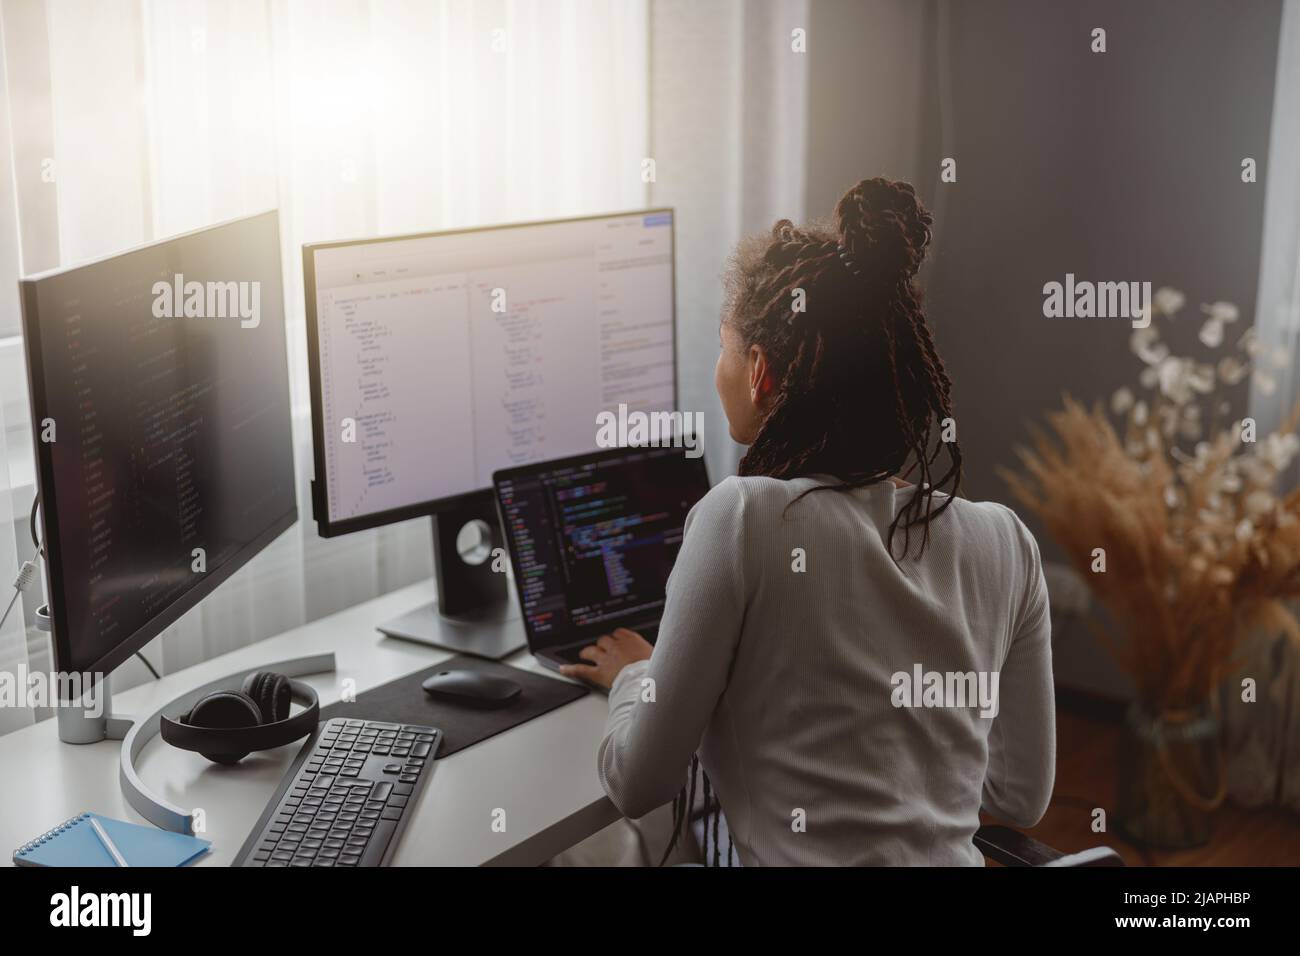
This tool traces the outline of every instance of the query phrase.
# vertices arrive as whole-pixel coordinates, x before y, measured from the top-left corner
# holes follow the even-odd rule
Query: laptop
[[[687,512],[710,490],[703,457],[687,458],[683,448],[636,448],[613,449],[497,471],[493,476],[494,491],[514,573],[529,649],[545,667],[556,670],[564,664],[587,663],[578,652],[618,627],[630,628],[654,643],[664,605],[668,577],[680,548]]]

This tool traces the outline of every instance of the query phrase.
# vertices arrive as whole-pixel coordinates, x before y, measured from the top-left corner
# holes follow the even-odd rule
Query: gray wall
[[[973,3],[813,1],[810,29],[810,111],[807,210],[827,215],[844,189],[863,176],[882,174],[909,179],[937,214],[936,239],[930,264],[922,275],[938,343],[953,378],[956,420],[967,466],[968,496],[1012,502],[995,468],[1014,464],[1013,447],[1027,440],[1026,424],[1059,404],[1062,391],[1091,401],[1135,380],[1138,367],[1128,348],[1129,326],[1116,320],[1053,320],[1042,317],[1042,284],[1072,272],[1080,278],[1150,281],[1184,290],[1189,307],[1168,338],[1180,349],[1198,350],[1199,303],[1227,299],[1241,307],[1240,333],[1254,311],[1281,1],[1157,0],[1060,4],[1021,0]],[[1078,631],[1057,646],[1058,680],[1115,692],[1124,686],[1085,633]],[[1259,162],[1257,185],[1242,184],[1239,163],[1248,155]],[[937,183],[940,159],[957,159],[957,183]],[[1090,32],[1097,26],[1107,29],[1107,53],[1090,52]],[[1246,413],[1244,385],[1233,398],[1237,415]],[[1056,551],[1026,514],[1050,559]]]

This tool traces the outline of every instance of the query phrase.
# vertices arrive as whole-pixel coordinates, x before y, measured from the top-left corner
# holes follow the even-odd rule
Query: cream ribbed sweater
[[[1051,793],[1056,759],[1048,599],[1036,542],[1014,513],[1001,505],[957,500],[932,526],[927,548],[896,566],[885,550],[889,524],[912,490],[886,482],[849,493],[819,491],[782,512],[800,492],[825,481],[728,477],[695,506],[687,520],[684,543],[669,582],[665,613],[652,659],[623,668],[611,690],[609,719],[598,757],[602,784],[617,808],[633,819],[672,799],[684,780],[691,754],[698,751],[722,804],[741,861],[746,865],[821,864],[982,864],[972,841],[981,808],[1012,824],[1029,827],[1041,817]],[[924,674],[998,676],[997,716],[981,716],[979,706],[899,706],[926,702],[921,690],[906,688],[898,674]]]

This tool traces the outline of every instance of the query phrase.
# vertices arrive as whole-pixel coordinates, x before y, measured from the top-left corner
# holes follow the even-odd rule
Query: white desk
[[[593,693],[437,762],[402,836],[393,865],[536,865],[614,822],[619,816],[598,783],[595,760],[607,710],[606,697]],[[449,652],[384,637],[374,630],[375,624],[433,599],[433,583],[425,581],[114,696],[113,709],[118,714],[145,714],[189,689],[232,672],[303,655],[334,651],[338,672],[302,678],[317,690],[323,707],[340,699],[341,680],[353,678],[359,693],[452,656]],[[132,822],[144,822],[123,800],[118,783],[119,741],[77,746],[59,742],[54,719],[0,737],[4,786],[0,788],[0,850],[7,865],[16,847],[72,816],[88,810]],[[149,743],[136,764],[145,786],[179,806],[203,808],[207,816],[204,838],[214,841],[204,865],[229,865],[281,780],[302,742],[247,757],[238,766],[221,767],[196,754],[175,750],[157,738]],[[554,676],[523,651],[507,659],[509,664]],[[493,810],[505,810],[505,833],[492,832]]]

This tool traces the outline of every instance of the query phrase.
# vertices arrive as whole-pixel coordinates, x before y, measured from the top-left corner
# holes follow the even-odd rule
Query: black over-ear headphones
[[[174,720],[164,715],[160,719],[160,732],[164,741],[181,749],[197,752],[219,764],[235,764],[250,752],[278,747],[310,734],[318,724],[319,702],[316,692],[307,684],[287,678],[281,674],[267,671],[248,674],[239,691],[223,690],[206,695],[187,713]],[[306,708],[290,718],[290,701]]]

